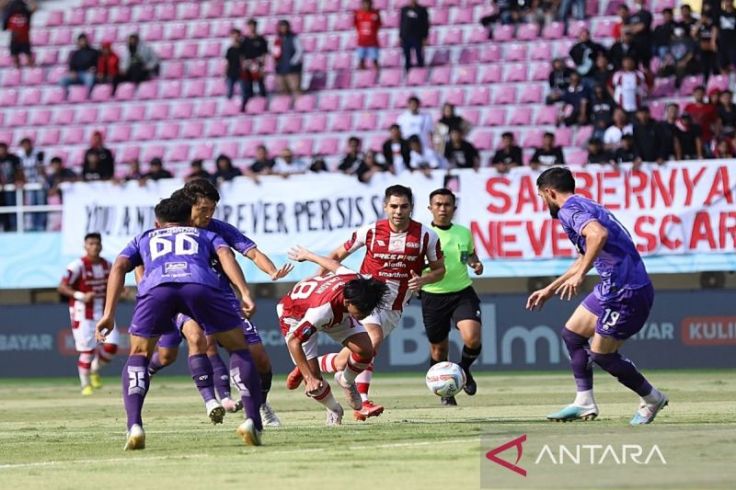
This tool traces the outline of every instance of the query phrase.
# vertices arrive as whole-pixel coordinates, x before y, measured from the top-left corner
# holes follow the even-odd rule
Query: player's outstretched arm
[[[245,256],[254,262],[257,267],[271,278],[273,282],[288,275],[293,269],[293,265],[289,263],[285,264],[280,268],[277,268],[268,256],[262,252],[255,246],[246,252]]]
[[[342,267],[341,263],[337,260],[331,258],[318,255],[301,246],[296,246],[289,251],[288,254],[290,260],[294,260],[300,262],[308,261],[316,264],[324,270],[331,272],[335,272]]]
[[[608,231],[597,221],[591,221],[580,231],[586,241],[586,250],[579,263],[576,271],[563,283],[555,289],[555,294],[559,294],[561,299],[570,299],[577,294],[578,288],[582,285],[585,276],[592,267],[595,260],[602,250],[608,238]]]
[[[121,295],[124,289],[124,282],[126,273],[131,270],[132,265],[129,259],[124,256],[118,256],[112,266],[108,280],[105,306],[103,315],[96,327],[96,338],[102,341],[113,330],[116,309]]]
[[[546,287],[538,290],[532,293],[527,300],[526,309],[530,310],[541,309],[546,301],[555,294],[555,291],[571,277],[576,274],[582,260],[582,256],[580,254],[567,271],[560,276]]]
[[[255,304],[250,295],[245,278],[237,262],[231,249],[227,246],[217,248],[217,254],[224,272],[230,281],[235,287],[240,294],[246,316],[250,317],[255,311]]]

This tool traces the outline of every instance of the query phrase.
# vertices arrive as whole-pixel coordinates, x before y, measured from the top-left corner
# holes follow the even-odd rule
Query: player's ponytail
[[[376,279],[370,278],[359,278],[351,281],[346,284],[343,292],[344,298],[357,308],[362,313],[369,314],[377,308],[387,309],[386,298],[389,292],[388,286],[384,283]]]

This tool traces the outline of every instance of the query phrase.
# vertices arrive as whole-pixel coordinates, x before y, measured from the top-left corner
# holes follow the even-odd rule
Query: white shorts
[[[361,321],[362,325],[371,324],[375,324],[380,326],[383,332],[384,339],[397,327],[404,311],[394,310],[376,309],[368,316]]]
[[[79,352],[84,352],[94,350],[98,344],[98,342],[95,337],[96,326],[97,320],[81,320],[77,328],[73,328],[72,331],[75,342],[75,349]],[[105,343],[120,345],[120,336],[119,331],[116,326],[107,337]]]

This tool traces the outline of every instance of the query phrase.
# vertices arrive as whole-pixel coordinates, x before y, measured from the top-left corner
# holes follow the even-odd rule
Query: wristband
[[[73,295],[74,299],[81,301],[83,301],[85,298],[85,293],[84,293],[80,291],[75,291]]]

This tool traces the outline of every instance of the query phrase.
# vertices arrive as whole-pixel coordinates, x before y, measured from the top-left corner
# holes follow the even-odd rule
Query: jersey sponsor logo
[[[169,273],[185,271],[188,267],[188,263],[184,262],[167,262],[164,267],[165,273]]]
[[[406,248],[413,248],[417,249],[420,248],[420,244],[416,242],[407,242],[406,244]]]

